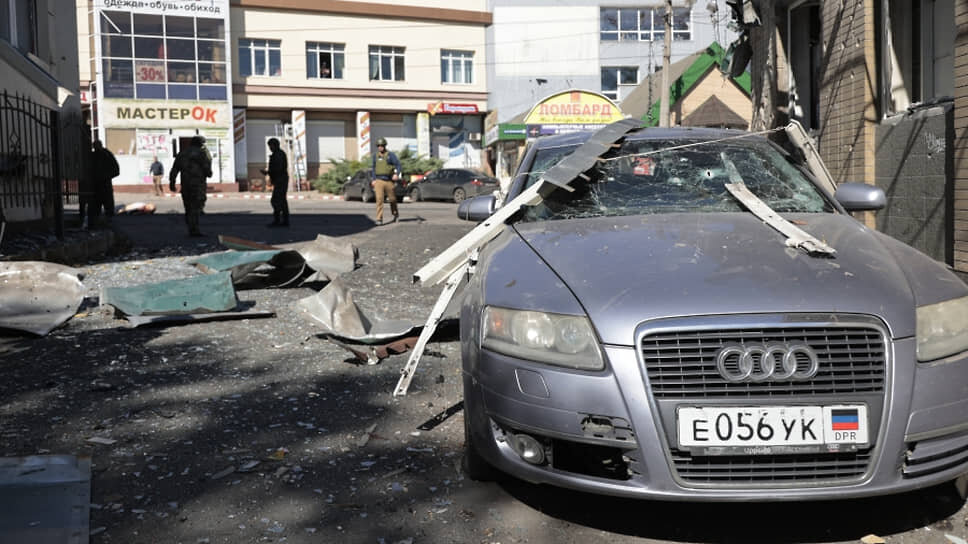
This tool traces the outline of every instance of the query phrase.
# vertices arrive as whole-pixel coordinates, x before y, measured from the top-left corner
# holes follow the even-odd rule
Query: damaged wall
[[[876,184],[887,193],[888,206],[876,214],[877,229],[916,248],[939,261],[951,263],[953,258],[954,160],[953,144],[954,140],[953,103],[948,103],[886,118],[876,129]]]

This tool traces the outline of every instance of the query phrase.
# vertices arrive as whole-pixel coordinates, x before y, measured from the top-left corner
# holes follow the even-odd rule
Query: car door
[[[433,177],[427,185],[425,194],[425,198],[432,199],[438,199],[445,198],[446,190],[445,183],[448,173],[444,168],[433,173]]]

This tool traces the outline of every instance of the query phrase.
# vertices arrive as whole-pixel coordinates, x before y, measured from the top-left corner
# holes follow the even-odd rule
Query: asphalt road
[[[178,198],[148,199],[159,207],[153,216],[117,216],[115,223],[135,244],[126,256],[83,266],[88,297],[79,314],[44,338],[8,334],[0,340],[0,456],[52,453],[92,456],[91,542],[216,542],[479,543],[854,542],[873,534],[892,544],[949,543],[968,538],[968,509],[951,485],[896,497],[837,502],[724,504],[651,502],[602,497],[532,485],[509,478],[490,483],[471,482],[460,473],[459,461],[463,445],[459,345],[451,322],[430,342],[407,397],[391,396],[407,354],[392,355],[377,366],[357,365],[348,352],[320,337],[314,324],[292,309],[295,301],[316,292],[313,286],[238,291],[239,299],[250,308],[274,310],[276,317],[153,328],[132,328],[96,299],[101,289],[193,275],[191,257],[221,249],[214,235],[224,234],[272,244],[309,240],[320,234],[340,237],[360,249],[359,268],[343,278],[367,315],[424,323],[440,287],[411,285],[412,273],[474,226],[456,219],[454,203],[402,203],[399,223],[376,227],[372,204],[315,199],[291,200],[292,228],[267,229],[271,216],[268,200],[210,198],[201,225],[206,238],[187,237]],[[118,204],[147,199],[140,195],[117,195]],[[452,412],[441,424],[426,425],[435,415]],[[90,443],[92,436],[110,440],[110,444]]]

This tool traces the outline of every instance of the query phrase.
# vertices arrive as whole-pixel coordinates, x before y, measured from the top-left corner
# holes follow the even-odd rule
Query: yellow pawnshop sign
[[[618,106],[606,97],[593,92],[577,90],[569,90],[550,96],[534,106],[524,120],[525,124],[607,124],[626,118]]]

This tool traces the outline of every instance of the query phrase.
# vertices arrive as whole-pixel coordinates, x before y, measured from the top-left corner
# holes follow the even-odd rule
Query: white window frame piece
[[[473,62],[474,52],[470,51],[446,49],[441,49],[441,83],[448,84],[473,84]]]
[[[343,79],[343,72],[345,69],[345,44],[325,42],[306,42],[307,68],[307,79]],[[322,74],[320,61],[325,55],[329,55],[330,65],[330,75],[325,75]],[[337,65],[340,65],[339,72],[337,74]],[[314,72],[310,70],[311,66],[314,70]]]
[[[619,101],[624,98],[623,93],[623,89],[629,92],[638,85],[638,72],[639,70],[637,66],[602,66],[602,94],[614,101]],[[605,70],[614,70],[615,82],[615,90],[606,90],[604,85],[605,81]],[[634,74],[635,83],[622,83],[622,74],[631,70]]]
[[[370,81],[405,81],[405,48],[400,46],[369,45],[369,62],[368,67]],[[389,62],[388,69],[383,64],[388,61]],[[397,66],[398,59],[401,64],[399,70]],[[374,74],[374,60],[375,60],[376,71]]]
[[[281,40],[264,39],[256,38],[239,38],[238,42],[239,72],[241,77],[281,77],[282,66],[281,57]],[[242,64],[241,60],[243,56],[241,52],[244,46],[249,50],[249,73],[245,75],[242,71]],[[256,55],[258,54],[264,58],[265,73],[257,73],[255,69],[256,65]],[[272,55],[273,51],[279,56],[279,68],[278,73],[273,74],[271,65]]]

